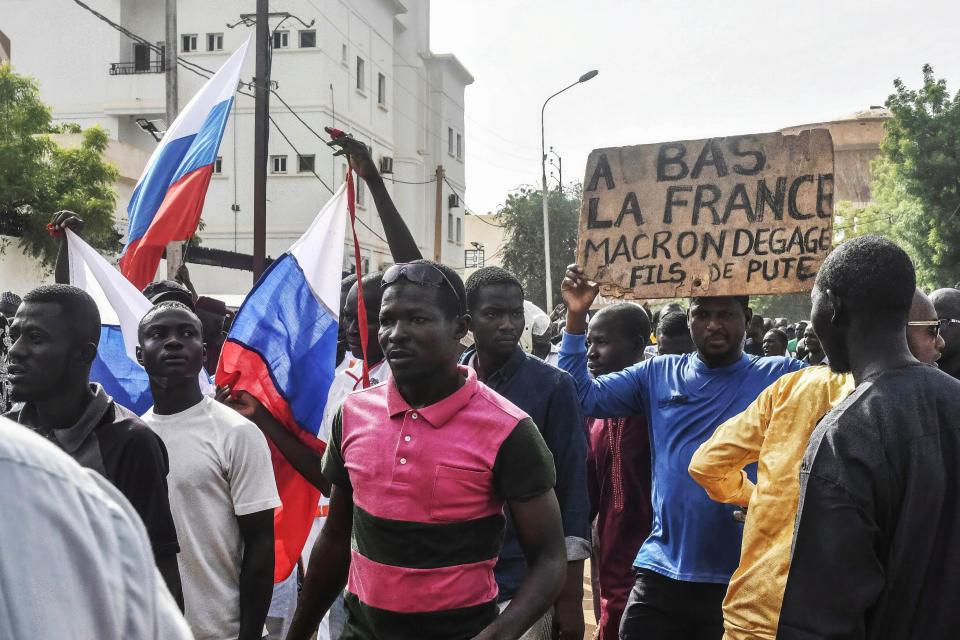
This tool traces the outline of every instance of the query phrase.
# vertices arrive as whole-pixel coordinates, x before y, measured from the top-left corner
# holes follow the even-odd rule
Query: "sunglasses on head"
[[[393,284],[402,278],[414,284],[425,286],[443,287],[448,286],[455,296],[458,302],[459,313],[463,316],[466,312],[464,302],[454,286],[443,272],[432,264],[424,263],[401,263],[392,266],[385,271],[382,281],[384,287]]]
[[[908,321],[907,326],[922,326],[929,327],[930,329],[931,336],[936,336],[947,330],[952,325],[960,325],[960,320],[948,318],[942,318],[937,320],[919,321]]]

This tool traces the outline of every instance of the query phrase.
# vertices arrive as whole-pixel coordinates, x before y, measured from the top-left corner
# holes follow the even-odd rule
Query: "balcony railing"
[[[109,75],[122,75],[151,73],[163,73],[165,70],[165,65],[163,60],[154,60],[147,62],[119,62],[110,64]]]

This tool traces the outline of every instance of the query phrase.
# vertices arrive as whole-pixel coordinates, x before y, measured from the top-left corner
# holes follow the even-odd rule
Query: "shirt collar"
[[[465,383],[454,393],[429,406],[417,410],[429,424],[435,428],[441,428],[466,406],[479,389],[475,371],[469,367],[458,365],[459,372],[466,377]],[[386,385],[387,396],[386,400],[388,413],[391,418],[412,409],[396,388],[394,377],[391,372]]]
[[[84,443],[94,429],[100,424],[113,401],[100,384],[91,382],[90,386],[94,395],[76,423],[72,426],[65,428],[51,430],[57,442],[67,453],[73,453]],[[31,403],[27,403],[20,411],[20,422],[42,433],[51,431],[47,426],[35,424],[36,417],[35,408]]]
[[[498,384],[510,380],[517,371],[526,361],[527,355],[518,344],[514,351],[505,363],[498,370],[491,373],[487,376],[486,383],[488,386],[495,389]],[[477,357],[477,349],[475,345],[468,348],[461,357],[460,363],[466,365],[470,363],[473,359]],[[474,367],[477,365],[474,360]]]

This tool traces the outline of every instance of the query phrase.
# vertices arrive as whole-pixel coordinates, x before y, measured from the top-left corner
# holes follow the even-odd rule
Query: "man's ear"
[[[828,306],[827,310],[830,315],[830,321],[832,325],[839,326],[845,322],[847,314],[847,309],[844,300],[828,288],[823,294]]]
[[[749,330],[750,325],[753,314],[752,308],[748,307],[744,310],[745,320],[745,324],[748,330]]]
[[[142,366],[144,365],[143,358],[142,347],[138,345],[135,349],[135,353],[137,362]]]
[[[80,364],[86,367],[90,366],[96,357],[97,353],[97,345],[91,342],[89,342],[82,345],[78,351],[78,356],[80,360]]]
[[[472,317],[468,314],[464,314],[456,319],[456,323],[455,336],[458,341],[463,339],[466,335],[468,330],[470,330],[472,325]]]

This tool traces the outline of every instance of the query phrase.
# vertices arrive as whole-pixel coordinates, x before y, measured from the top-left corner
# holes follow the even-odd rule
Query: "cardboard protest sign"
[[[664,298],[696,296],[810,292],[819,266],[831,249],[833,212],[833,144],[828,130],[814,129],[791,135],[772,133],[593,150],[588,159],[579,228],[577,260],[588,276],[601,283],[602,295],[626,298]]]

